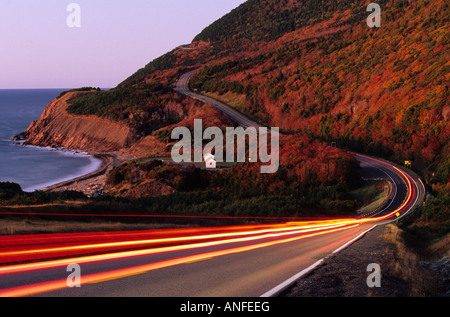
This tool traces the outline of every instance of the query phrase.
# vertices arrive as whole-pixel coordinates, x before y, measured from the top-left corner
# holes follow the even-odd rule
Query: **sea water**
[[[24,132],[33,121],[39,119],[46,106],[62,92],[67,89],[20,89],[15,90],[0,90],[0,182],[11,182],[18,183],[24,191],[30,192],[95,171],[102,162],[87,154],[57,149],[22,145],[22,143],[14,140],[14,136]]]

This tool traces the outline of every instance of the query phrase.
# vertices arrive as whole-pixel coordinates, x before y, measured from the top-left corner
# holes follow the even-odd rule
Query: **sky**
[[[0,89],[53,88],[77,88],[87,86],[106,88],[114,87],[154,59],[183,44],[187,44],[206,27],[244,2],[246,0],[7,0],[0,3]],[[71,3],[77,4],[79,9],[67,8]],[[69,25],[79,21],[80,27],[70,27]]]

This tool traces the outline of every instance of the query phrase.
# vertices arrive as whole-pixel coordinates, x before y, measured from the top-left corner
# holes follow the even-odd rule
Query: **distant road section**
[[[380,224],[397,220],[406,216],[422,205],[426,194],[426,189],[422,181],[418,176],[411,172],[394,165],[394,164],[384,160],[375,158],[360,154],[352,153],[360,163],[363,168],[369,167],[378,170],[387,176],[393,187],[393,191],[390,196],[390,198],[386,205],[375,213],[370,215],[370,219],[375,219]]]
[[[188,86],[189,80],[192,75],[195,71],[191,71],[182,75],[177,83],[176,87],[174,90],[180,93],[188,96],[195,99],[206,103],[211,105],[226,115],[232,120],[238,124],[244,127],[253,127],[258,129],[262,126],[255,122],[254,122],[243,115],[229,106],[223,103],[212,98],[197,94],[191,91]]]

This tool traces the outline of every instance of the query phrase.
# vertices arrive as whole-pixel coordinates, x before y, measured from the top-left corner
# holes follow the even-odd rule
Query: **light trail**
[[[408,212],[417,200],[417,192],[414,181],[409,175],[398,168],[379,160],[367,158],[382,165],[397,175],[406,184],[406,197],[399,207],[384,215],[372,218],[345,218],[295,221],[303,218],[261,217],[257,219],[288,220],[292,221],[284,223],[253,225],[242,225],[223,227],[195,228],[118,232],[31,235],[0,237],[0,262],[7,266],[0,267],[0,276],[61,267],[72,263],[83,264],[174,252],[187,251],[196,252],[192,255],[184,256],[149,264],[82,276],[82,284],[93,283],[142,273],[157,269],[216,257],[294,241],[335,232],[348,230],[367,223],[380,223]],[[68,287],[65,279],[0,290],[0,296],[27,296]],[[153,217],[144,215],[111,215],[115,217]],[[206,218],[248,219],[248,217],[197,217]],[[212,247],[224,247],[220,250],[207,251]],[[21,264],[7,265],[15,262],[25,262]],[[170,216],[156,215],[155,217],[172,217]],[[233,244],[246,244],[237,247]],[[195,216],[189,216],[185,218],[198,218]]]
[[[317,222],[306,222],[290,223],[283,225],[277,224],[273,225],[247,226],[239,226],[214,229],[217,231],[225,231],[225,232],[210,234],[201,234],[202,230],[188,230],[182,229],[169,231],[173,237],[165,238],[156,238],[143,240],[141,235],[139,240],[119,241],[100,243],[81,244],[73,245],[60,243],[56,243],[60,237],[57,234],[52,240],[53,244],[48,244],[48,247],[42,249],[42,241],[38,238],[31,247],[27,245],[21,247],[25,250],[18,250],[17,240],[23,243],[26,237],[17,239],[10,245],[3,246],[3,251],[0,251],[0,263],[6,263],[26,261],[77,254],[80,252],[89,253],[111,251],[134,247],[142,247],[152,245],[156,247],[167,244],[182,243],[204,240],[221,239],[221,240],[232,237],[255,235],[260,235],[264,233],[294,231],[300,229],[324,229],[338,225],[343,225],[342,222],[327,221]],[[156,235],[154,232],[147,231],[146,234]],[[63,237],[73,239],[73,236],[63,236]],[[212,228],[207,228],[206,231],[212,231]],[[57,245],[57,247],[50,247],[53,245]],[[133,233],[132,237],[137,236]],[[111,237],[115,238],[115,234]],[[89,239],[92,236],[88,235]]]
[[[322,230],[327,229],[332,229],[346,226],[349,224],[337,223],[337,224],[322,226],[315,226],[306,229],[301,227],[292,228],[286,232],[281,232],[284,230],[274,230],[270,233],[264,232],[260,232],[257,236],[244,237],[207,242],[156,248],[104,254],[51,261],[14,265],[10,266],[0,267],[0,275],[22,272],[33,270],[43,269],[67,265],[73,263],[81,264],[130,257],[147,255],[185,250],[195,249],[228,244],[246,242],[272,238],[278,238],[290,235],[295,235]]]
[[[395,173],[402,179],[405,184],[407,188],[407,196],[401,206],[393,211],[383,216],[376,217],[372,218],[367,218],[362,221],[364,223],[380,222],[391,218],[398,217],[395,215],[400,214],[408,209],[412,204],[417,194],[416,192],[416,188],[413,183],[414,183],[411,177],[400,169],[392,165],[390,165],[382,161],[371,158],[370,159],[375,161],[383,165],[387,168],[391,170]],[[359,156],[366,157],[361,155]]]
[[[41,253],[65,251],[76,251],[96,249],[102,249],[110,247],[119,247],[142,246],[153,244],[171,243],[191,241],[194,240],[202,240],[232,237],[232,236],[249,235],[255,235],[268,232],[274,232],[291,231],[296,228],[287,227],[289,228],[281,228],[252,231],[248,231],[244,233],[240,232],[233,232],[221,234],[204,235],[194,236],[186,236],[174,238],[170,238],[146,240],[141,240],[120,242],[116,242],[96,244],[70,246],[54,248],[40,249],[31,249],[23,251],[0,252],[0,257],[10,256]],[[307,227],[310,228],[325,228],[332,225],[318,225]],[[299,229],[303,227],[295,227]]]
[[[277,244],[290,242],[325,234],[349,229],[359,226],[354,224],[353,226],[328,230],[301,236],[297,236],[280,240],[266,242],[228,249],[217,251],[203,253],[185,257],[177,258],[160,262],[106,272],[98,273],[82,276],[81,280],[81,284],[97,283],[102,281],[121,278],[144,273],[153,270],[180,264],[202,260],[234,253],[243,252],[270,246]],[[12,297],[27,296],[56,290],[68,287],[66,279],[22,286],[4,290],[0,290],[0,297]]]

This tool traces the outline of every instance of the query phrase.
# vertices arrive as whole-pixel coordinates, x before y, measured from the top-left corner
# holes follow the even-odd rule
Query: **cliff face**
[[[67,101],[82,92],[69,92],[61,97],[56,99],[49,104],[39,119],[33,122],[25,132],[26,138],[25,144],[40,146],[53,146],[93,153],[110,152],[117,151],[128,147],[132,140],[133,133],[128,126],[105,119],[94,116],[76,116],[68,114],[66,110],[69,105]]]

